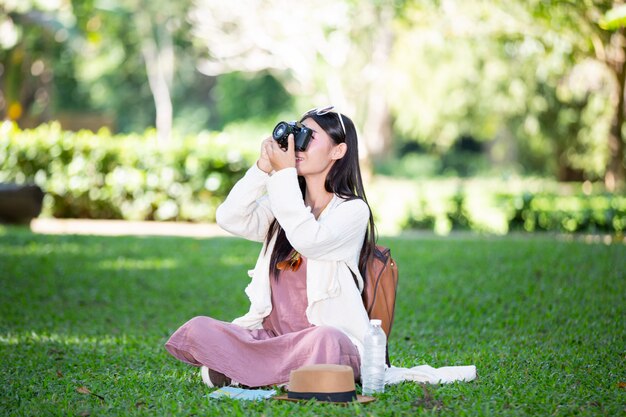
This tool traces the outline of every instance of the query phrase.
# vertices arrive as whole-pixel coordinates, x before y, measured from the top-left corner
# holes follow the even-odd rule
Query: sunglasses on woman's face
[[[335,113],[338,115],[342,128],[342,130],[344,134],[344,136],[346,135],[346,131],[343,119],[341,113],[335,110],[333,105],[322,108],[314,108],[306,112],[305,115],[308,114],[314,114],[320,116],[327,115],[325,114],[331,113]]]

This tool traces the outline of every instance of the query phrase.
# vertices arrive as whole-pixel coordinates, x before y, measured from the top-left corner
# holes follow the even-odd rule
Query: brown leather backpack
[[[382,322],[382,328],[389,339],[394,319],[395,304],[398,281],[398,268],[396,263],[392,257],[390,249],[382,246],[376,246],[376,249],[367,266],[364,289],[362,293],[362,299],[368,315],[370,319],[380,319]],[[387,348],[387,364],[390,364],[389,357]]]

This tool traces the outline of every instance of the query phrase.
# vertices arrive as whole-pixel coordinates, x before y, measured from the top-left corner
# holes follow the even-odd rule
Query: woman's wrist
[[[271,173],[272,169],[271,163],[270,165],[269,162],[259,159],[256,163],[258,169],[269,175]]]

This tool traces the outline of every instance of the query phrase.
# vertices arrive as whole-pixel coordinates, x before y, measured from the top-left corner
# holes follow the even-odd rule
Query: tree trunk
[[[159,143],[166,143],[170,141],[173,121],[173,109],[170,91],[170,87],[173,79],[174,53],[171,36],[167,33],[167,29],[158,27],[153,28],[149,16],[142,16],[138,18],[138,25],[143,39],[141,48],[145,62],[149,85],[155,102],[157,136]],[[157,34],[159,35],[157,40],[154,39]]]
[[[622,28],[613,36],[619,36],[618,40],[620,47],[617,52],[617,56],[613,58],[612,66],[616,79],[618,88],[617,92],[617,102],[614,116],[609,136],[609,162],[605,176],[605,185],[609,191],[613,191],[619,186],[623,185],[625,180],[624,155],[624,143],[622,130],[624,123],[626,75],[626,43],[624,37],[624,29]]]
[[[386,85],[388,64],[393,44],[393,33],[391,27],[394,11],[392,7],[385,6],[378,10],[377,25],[378,29],[372,41],[372,55],[368,70],[369,86],[366,101],[366,116],[363,123],[363,136],[367,150],[367,157],[371,160],[381,159],[390,153],[392,139],[391,118],[390,111],[386,96]]]

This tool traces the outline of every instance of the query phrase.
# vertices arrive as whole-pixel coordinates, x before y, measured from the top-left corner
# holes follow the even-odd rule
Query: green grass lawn
[[[175,360],[162,348],[169,335],[180,325],[195,315],[208,315],[227,321],[247,311],[247,300],[243,291],[248,279],[246,273],[256,259],[258,244],[228,238],[198,239],[187,238],[54,236],[36,235],[22,229],[0,228],[0,413],[6,415],[178,415],[182,416],[241,415],[484,415],[505,416],[626,415],[626,246],[561,240],[547,236],[491,238],[466,236],[445,238],[423,236],[381,239],[391,247],[401,270],[395,325],[390,340],[391,362],[397,366],[413,366],[425,363],[435,366],[476,364],[479,376],[474,382],[435,386],[405,383],[388,387],[375,403],[364,405],[295,404],[268,400],[256,403],[207,399],[210,390],[202,385],[196,369]]]

